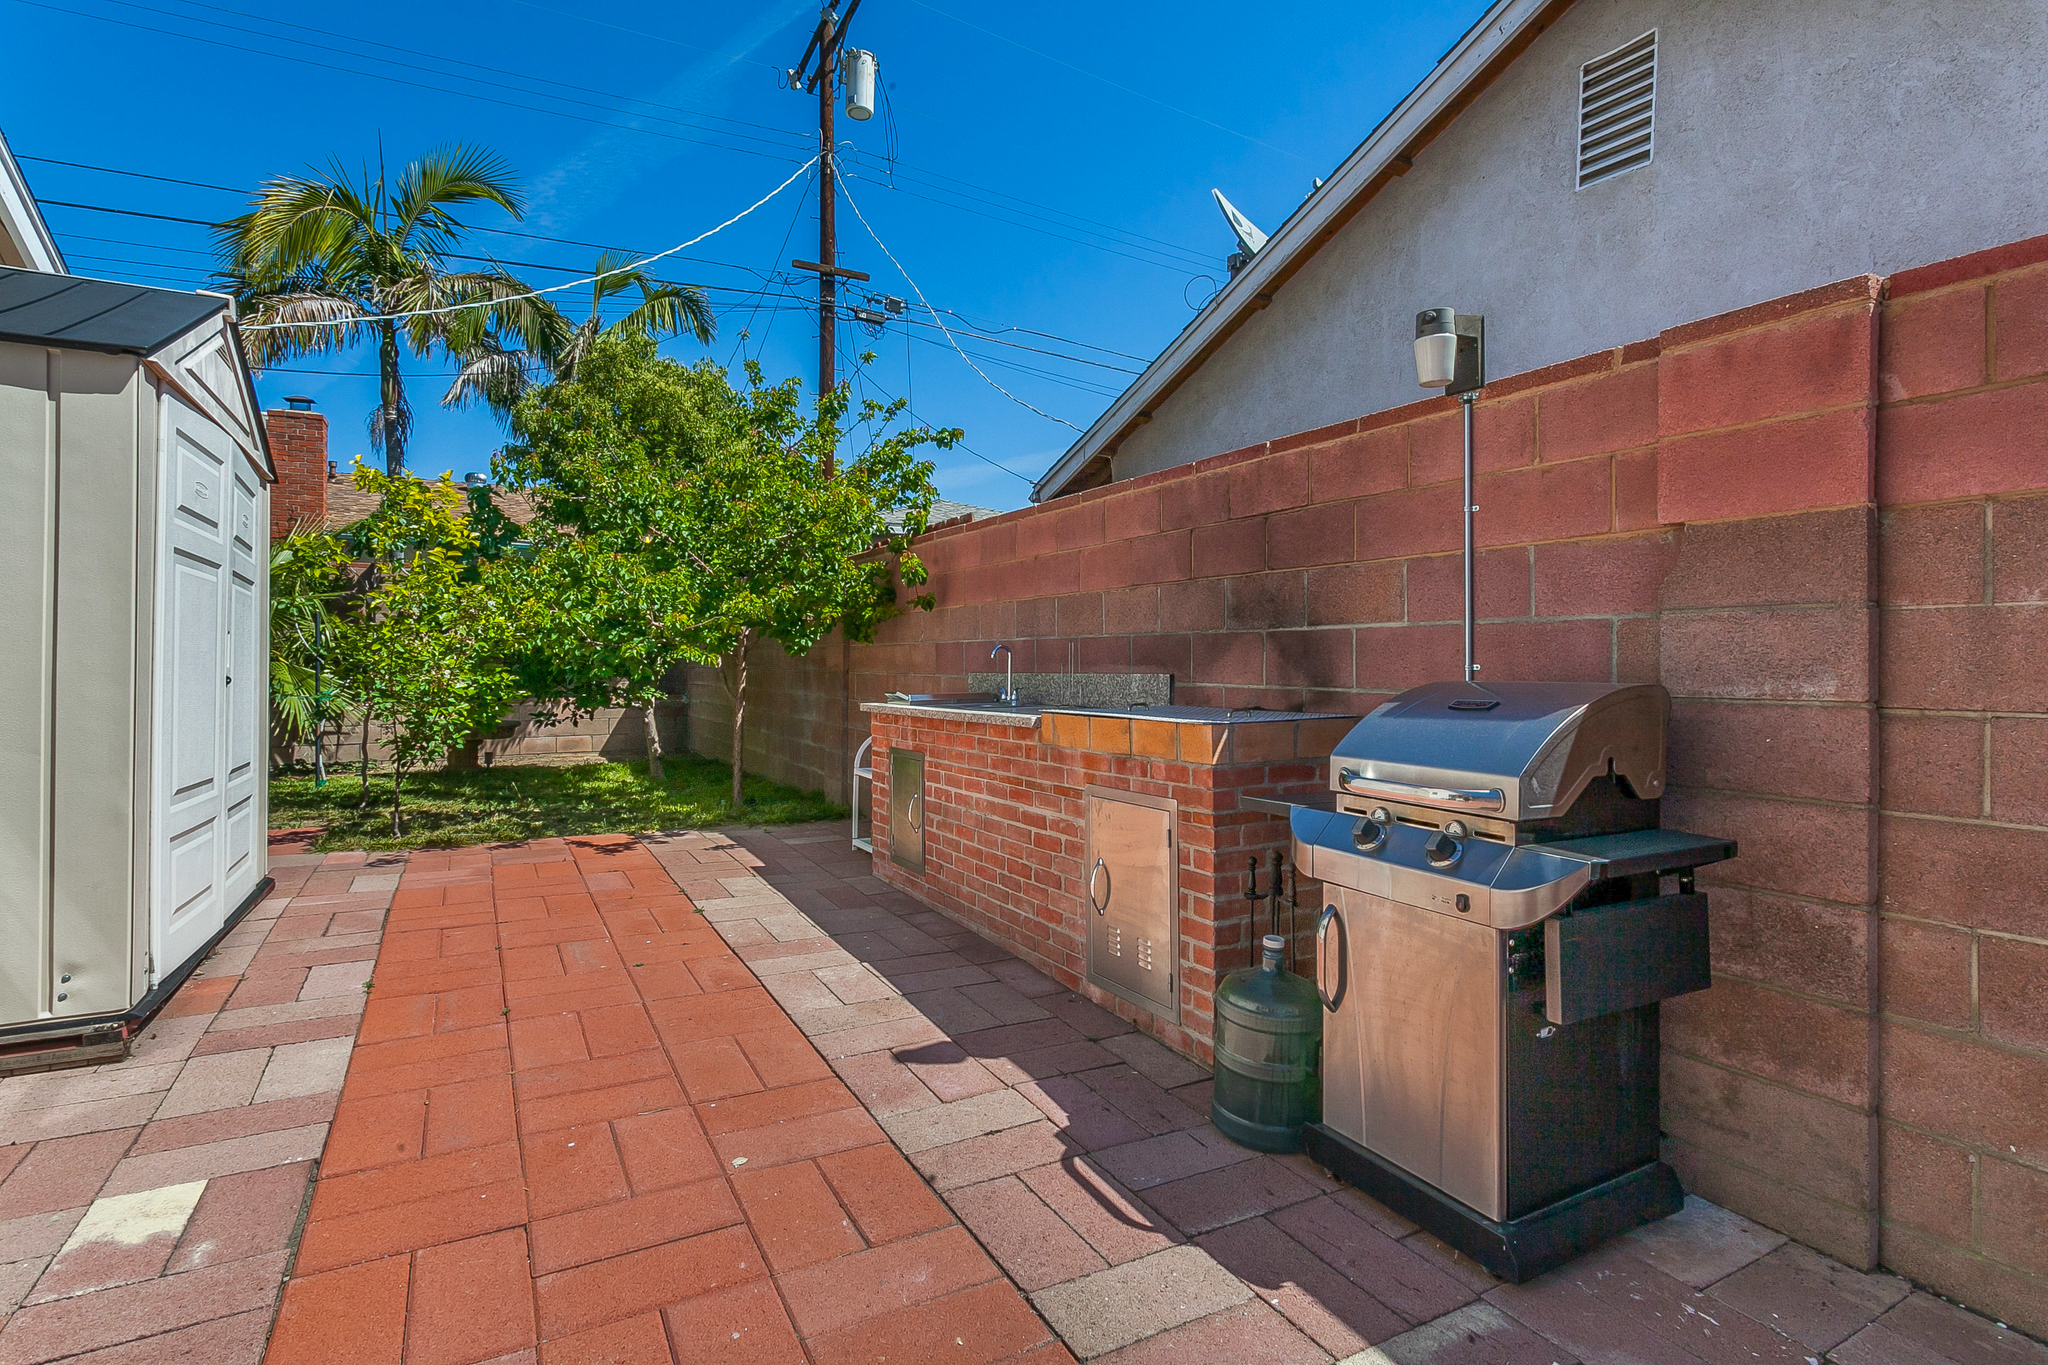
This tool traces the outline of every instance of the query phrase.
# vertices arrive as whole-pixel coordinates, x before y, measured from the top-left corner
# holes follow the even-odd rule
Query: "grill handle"
[[[1348,794],[1430,804],[1455,806],[1481,811],[1499,812],[1505,809],[1505,797],[1500,789],[1451,789],[1366,777],[1351,769],[1341,769],[1339,775],[1338,786]]]
[[[1335,922],[1339,931],[1339,950],[1343,947],[1343,927],[1335,906],[1327,904],[1318,919],[1315,937],[1317,954],[1315,987],[1321,1003],[1327,1011],[1336,1012],[1344,994],[1344,971],[1341,956],[1336,965],[1338,984],[1334,995],[1325,990],[1324,981],[1331,955],[1328,949],[1327,936],[1330,926]]]

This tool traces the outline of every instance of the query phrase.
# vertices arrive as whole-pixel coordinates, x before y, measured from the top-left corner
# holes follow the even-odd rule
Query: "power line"
[[[516,108],[630,132],[640,132],[666,139],[754,155],[769,155],[751,148],[731,146],[721,143],[682,137],[630,124],[614,123],[561,110],[500,99],[470,91],[448,89],[442,86],[432,86],[379,72],[362,70],[358,68],[342,67],[271,49],[255,49],[198,34],[156,28],[149,25],[46,3],[41,0],[16,0],[16,2],[81,18],[162,34],[260,56],[271,56],[316,67],[399,84],[436,93],[474,99],[506,107]],[[914,166],[893,163],[914,179],[924,180],[926,188],[946,194],[959,195],[961,191],[950,189],[950,185],[963,186],[1011,203],[1033,208],[1080,225],[1082,230],[1098,236],[1111,235],[1155,243],[1185,260],[1156,260],[1146,256],[1135,256],[1098,243],[1069,237],[1020,219],[998,213],[986,213],[971,209],[947,199],[935,198],[930,195],[920,195],[889,182],[876,182],[888,184],[889,188],[948,207],[998,221],[1004,222],[1049,236],[1136,259],[1163,268],[1179,270],[1189,262],[1204,265],[1209,263],[1206,255],[1164,240],[1095,220],[1047,205],[1041,204],[970,182]],[[427,58],[434,61],[451,62],[514,77],[602,95],[619,101],[672,109],[695,117],[714,119],[773,132],[780,132],[763,125],[724,117],[641,99],[634,96],[603,91],[551,81],[546,78],[519,73],[422,52],[415,49],[363,39],[349,37],[347,41],[381,47]],[[239,32],[266,38],[277,38],[331,54],[387,63],[433,74],[446,75],[462,80],[470,80],[508,90],[519,89],[496,82],[485,82],[458,73],[438,71],[408,63],[403,63],[366,53],[349,52],[326,45],[312,43],[305,40],[267,34],[216,21],[178,14],[135,3],[134,0],[106,0],[106,2],[161,15],[170,18],[179,18],[194,22],[206,23],[233,32]],[[805,138],[792,145],[773,143],[766,144],[786,152],[793,153],[809,145],[809,139]],[[658,121],[703,132],[715,132],[719,130],[700,129],[655,115],[634,115],[634,117],[653,117]],[[214,9],[220,12],[238,14],[243,12],[202,4],[202,8]],[[855,160],[864,159],[864,154],[851,147],[847,150]],[[964,196],[994,207],[1000,207],[993,200]],[[766,140],[735,133],[730,136],[747,137],[749,141],[762,142]],[[547,95],[541,92],[529,92],[550,99],[565,99],[560,96]],[[594,108],[603,108],[584,101],[566,101]],[[784,133],[780,136],[798,138],[798,134]],[[190,4],[197,4],[199,0],[184,0]],[[263,20],[280,25],[283,21]],[[945,181],[946,185],[931,183],[933,181]],[[299,25],[283,25],[288,27],[305,28]],[[197,184],[193,182],[171,181],[177,183]],[[1140,245],[1139,250],[1151,250]],[[1136,245],[1132,242],[1125,245]]]
[[[1019,405],[1040,416],[1081,433],[1082,429],[1070,422],[1046,412],[1009,391],[985,373],[959,346],[936,312],[931,306],[914,280],[881,240],[849,193],[846,201],[868,234],[917,296],[921,304],[930,312],[951,345],[966,363],[992,387]]]
[[[494,299],[459,303],[431,309],[411,310],[392,314],[300,323],[262,323],[244,325],[244,331],[274,330],[286,327],[353,325],[368,322],[405,320],[413,317],[438,316],[476,307],[491,307],[556,292],[635,270],[676,253],[733,225],[767,203],[798,178],[811,164],[807,162],[776,187],[747,208],[716,226],[678,245],[635,262],[579,280],[574,280],[541,289]]]
[[[985,325],[965,318],[956,310],[948,309],[939,311],[963,320],[967,325],[961,330],[972,339],[1003,347],[1022,350],[1081,365],[1110,370],[1117,373],[1135,375],[1142,372],[1078,356],[1072,356],[1044,348],[1030,346],[988,334]],[[786,286],[793,282],[779,272],[767,272],[723,262],[706,262],[744,271],[762,277],[765,282],[749,290],[732,285],[700,284],[694,286],[709,291],[741,294],[743,299],[783,298],[802,303],[814,302],[800,296],[787,293]],[[528,261],[508,260],[458,252],[445,253],[452,259],[474,261],[526,269],[573,272],[583,268]],[[88,237],[83,234],[66,234],[77,239],[95,241],[150,250],[207,256],[212,254],[193,248],[185,248],[149,243],[139,243],[118,239]],[[1011,326],[1001,330],[1026,334],[1136,360],[1144,359],[1099,347],[1070,338],[1033,329]],[[168,216],[143,214],[138,211],[69,203],[65,201],[43,200],[45,204],[164,219]],[[78,259],[103,261],[112,263],[174,268],[176,263],[130,260],[126,258],[83,254]],[[1053,377],[1032,367],[1015,365],[989,356],[976,357],[990,364],[1004,364],[1023,373],[1044,377]],[[906,324],[945,331],[943,324],[906,317]],[[593,277],[549,287],[550,293],[592,281]],[[198,225],[207,225],[204,220],[172,219]],[[800,203],[791,223],[792,232],[796,216],[801,216]],[[535,234],[521,234],[543,240],[559,240],[539,237]],[[782,286],[785,292],[776,292],[776,285]],[[735,303],[730,309],[735,311],[739,304]],[[162,274],[151,278],[166,279]],[[1093,388],[1087,388],[1088,392],[1099,392]]]
[[[346,67],[272,49],[255,48],[187,32],[182,32],[109,16],[74,10],[40,0],[12,0],[13,3],[216,47],[255,56],[273,58],[338,73],[374,79],[442,95],[454,95],[517,110],[542,113],[617,130],[637,132],[678,142],[778,160],[787,159],[751,149],[627,124],[622,124],[556,109],[548,109],[468,91],[456,91],[379,72]]]
[[[690,115],[760,129],[784,139],[794,136],[784,130],[742,120],[734,120],[694,110],[553,80],[546,77],[511,71],[419,50],[273,19],[194,0],[179,0],[188,6],[251,19],[277,27],[317,33],[343,41],[424,58],[431,61],[514,77],[519,80],[604,96],[608,99],[648,105]],[[219,29],[272,41],[293,42],[310,49],[335,55],[385,63],[399,68],[446,76],[500,89],[536,95],[611,113],[609,106],[538,91],[530,91],[522,87],[367,53],[349,51],[328,44],[271,33],[159,8],[132,0],[101,0],[106,3],[174,19],[207,24]],[[638,115],[686,127],[695,127],[655,115]],[[768,144],[784,150],[798,150],[796,146],[777,142]],[[730,133],[751,141],[769,141],[742,133]]]
[[[1298,160],[1307,160],[1298,154],[1181,108],[1052,55],[1041,51],[940,9],[924,0],[910,0],[913,4],[1021,50],[1171,111],[1252,143]]]
[[[536,3],[532,0],[510,0],[515,4],[637,36],[717,54],[717,50],[665,36],[593,18],[588,15],[554,8]],[[745,56],[730,56],[728,60],[749,62],[779,73],[781,69],[773,64]]]
[[[1022,474],[975,450],[962,440],[956,440],[950,448],[962,450],[980,461],[1029,485],[1037,482],[1032,477]],[[899,401],[889,390],[873,379],[866,366],[861,366],[858,371],[885,397],[892,401]],[[933,428],[933,424],[927,421],[904,399],[905,406],[904,411],[915,421],[929,429]]]

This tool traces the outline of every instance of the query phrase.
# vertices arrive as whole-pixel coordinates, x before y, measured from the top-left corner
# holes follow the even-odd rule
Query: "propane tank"
[[[1290,1152],[1298,1150],[1302,1125],[1320,1120],[1320,1052],[1323,1010],[1314,985],[1280,967],[1286,941],[1276,934],[1263,937],[1261,964],[1228,975],[1215,994],[1215,1066],[1211,1118],[1218,1129],[1238,1144],[1261,1151]]]
[[[850,48],[843,55],[842,67],[847,117],[857,121],[866,121],[873,116],[876,78],[879,64],[872,52]]]

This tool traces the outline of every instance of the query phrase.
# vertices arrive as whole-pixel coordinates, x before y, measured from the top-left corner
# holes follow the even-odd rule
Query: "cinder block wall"
[[[327,418],[317,411],[267,410],[263,415],[278,481],[272,490],[270,538],[275,542],[301,523],[317,530],[324,526],[327,510]]]
[[[1479,406],[1479,651],[1486,677],[1663,682],[1675,698],[1667,824],[1736,836],[1742,857],[1712,870],[1716,986],[1665,1010],[1666,1151],[1690,1188],[1860,1266],[1881,1263],[2040,1334],[2048,1325],[2048,775],[2048,237],[1891,277],[1853,279],[1493,385]],[[1362,711],[1407,685],[1455,675],[1459,660],[1457,406],[1437,398],[931,535],[920,543],[940,609],[895,620],[872,647],[827,646],[797,666],[761,660],[750,765],[791,782],[844,771],[867,725],[855,706],[890,689],[957,690],[995,642],[1011,644],[1019,670],[1166,670],[1181,702]]]

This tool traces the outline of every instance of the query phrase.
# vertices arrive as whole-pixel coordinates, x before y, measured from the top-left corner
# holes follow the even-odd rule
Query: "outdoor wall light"
[[[1439,306],[1417,314],[1415,352],[1419,385],[1444,390],[1448,396],[1478,391],[1484,384],[1484,318],[1480,315],[1460,315],[1453,309]]]
[[[1476,659],[1474,615],[1474,514],[1478,509],[1474,501],[1474,430],[1473,405],[1484,382],[1484,318],[1480,315],[1460,315],[1453,308],[1437,307],[1417,313],[1414,348],[1419,385],[1459,397],[1463,408],[1463,623],[1464,680],[1474,684],[1480,667]]]

